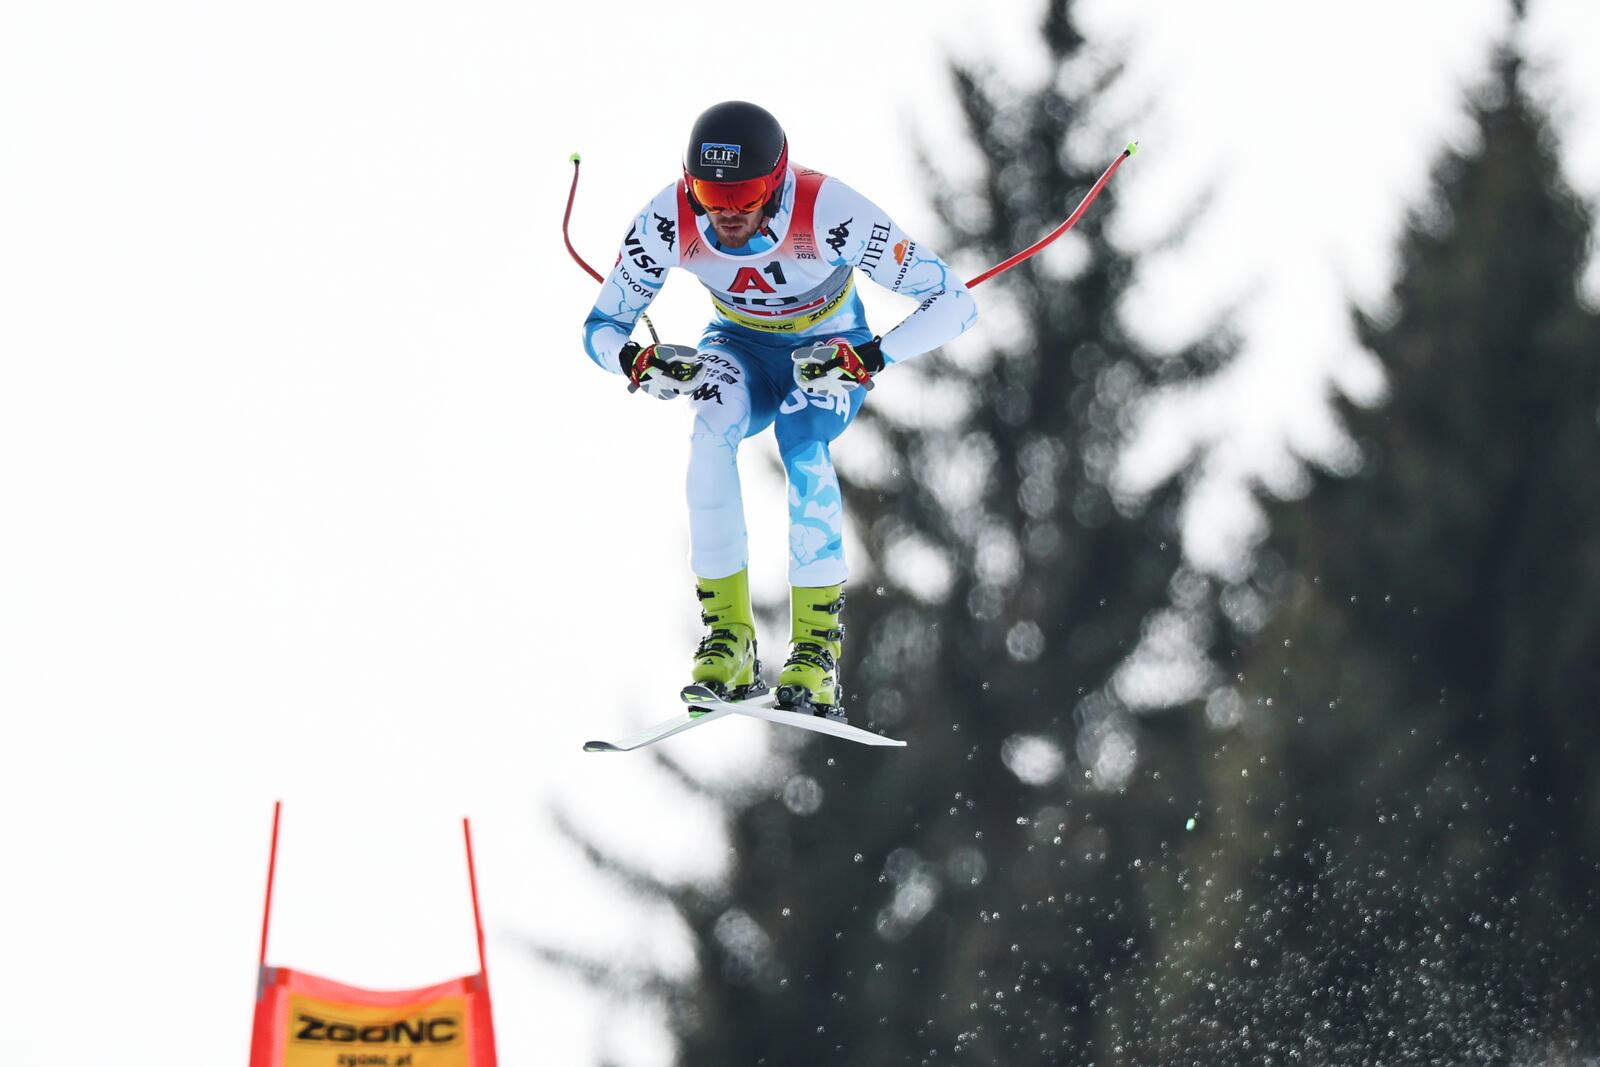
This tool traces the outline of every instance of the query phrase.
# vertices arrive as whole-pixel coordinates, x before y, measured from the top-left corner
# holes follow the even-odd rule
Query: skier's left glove
[[[857,346],[842,338],[833,338],[823,343],[796,350],[792,353],[794,378],[803,391],[838,396],[860,387],[870,390],[873,386],[872,376],[882,370],[885,364],[879,345],[880,338],[875,338]]]
[[[629,380],[629,392],[641,390],[659,399],[671,399],[699,387],[707,372],[707,368],[698,352],[693,347],[664,344],[653,344],[642,347],[631,341],[625,344],[619,354],[619,361]]]

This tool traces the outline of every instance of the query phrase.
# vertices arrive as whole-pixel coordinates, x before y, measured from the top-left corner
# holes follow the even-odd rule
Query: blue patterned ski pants
[[[737,572],[748,565],[747,535],[736,458],[740,443],[773,425],[788,484],[789,536],[789,578],[791,585],[811,587],[843,583],[848,572],[843,553],[843,501],[828,446],[852,421],[867,393],[857,388],[839,400],[804,392],[794,383],[791,352],[817,339],[802,340],[713,324],[704,334],[698,348],[710,366],[704,384],[692,395],[693,421],[687,479],[692,569],[699,578],[721,578]],[[858,329],[841,335],[857,345],[870,339],[871,332]]]

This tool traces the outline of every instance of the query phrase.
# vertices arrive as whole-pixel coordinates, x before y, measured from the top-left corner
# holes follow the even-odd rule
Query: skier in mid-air
[[[777,707],[844,719],[838,667],[843,646],[843,502],[828,447],[856,416],[876,373],[950,341],[977,321],[976,305],[966,286],[939,256],[904,233],[883,210],[842,182],[790,162],[786,135],[771,114],[754,104],[732,100],[706,110],[693,125],[680,179],[664,188],[635,218],[584,328],[584,347],[599,367],[628,377],[631,386],[665,400],[688,393],[694,411],[687,479],[692,568],[707,632],[694,654],[693,680],[732,700],[762,687],[748,580],[747,538],[736,457],[740,442],[772,425],[787,476],[790,528],[791,636],[775,695]],[[690,271],[710,292],[715,314],[696,347],[631,342],[631,331],[674,267]],[[856,269],[884,288],[920,301],[908,318],[879,338],[870,330],[853,280]]]

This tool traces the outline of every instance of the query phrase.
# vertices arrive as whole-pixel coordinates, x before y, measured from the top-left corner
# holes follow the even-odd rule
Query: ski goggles
[[[710,182],[695,178],[690,179],[689,188],[694,199],[709,212],[743,214],[757,211],[771,198],[774,183],[768,178],[764,177],[735,182]]]

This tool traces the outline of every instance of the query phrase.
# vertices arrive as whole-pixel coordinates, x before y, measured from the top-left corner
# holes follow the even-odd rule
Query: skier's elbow
[[[955,322],[956,327],[953,336],[958,336],[970,329],[976,324],[978,317],[978,310],[976,302],[969,288],[962,282],[956,281],[944,290],[939,296],[943,312]]]

